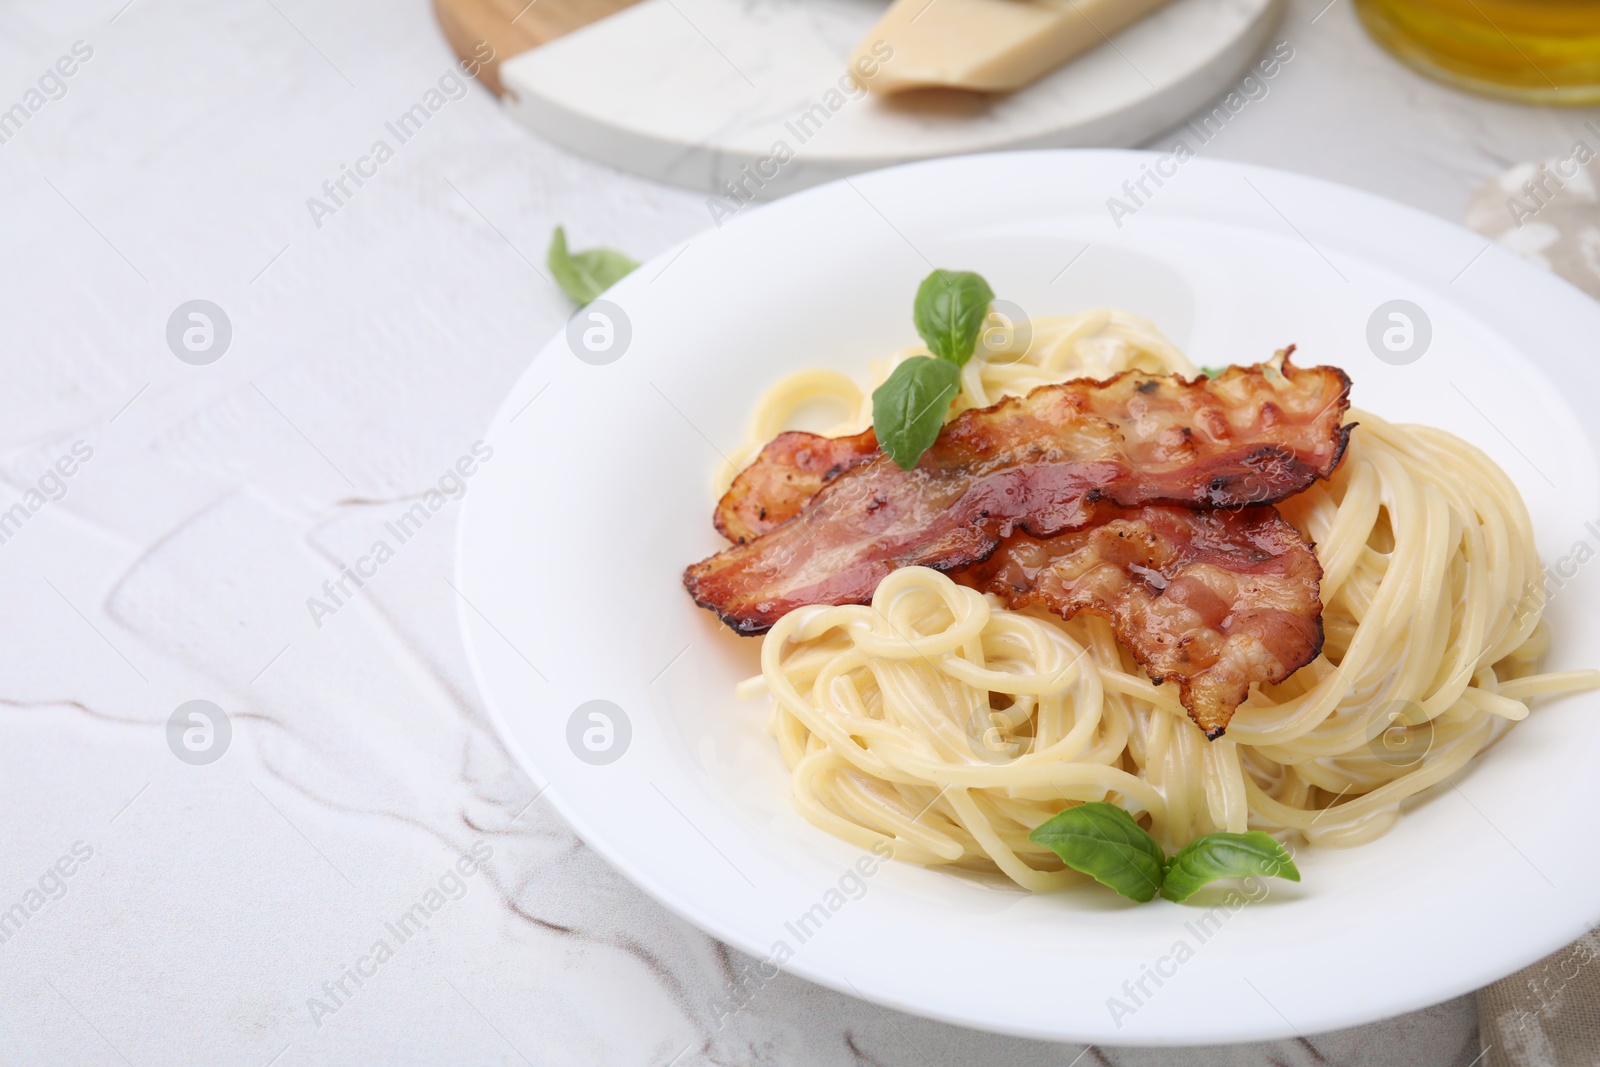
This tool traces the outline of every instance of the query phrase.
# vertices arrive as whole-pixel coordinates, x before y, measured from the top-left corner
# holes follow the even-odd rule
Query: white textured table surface
[[[1478,1054],[1470,999],[1370,1027],[1265,1047],[1173,1052],[1043,1045],[929,1023],[782,977],[719,1028],[718,1009],[748,962],[661,910],[605,866],[541,803],[487,727],[458,643],[448,576],[455,509],[448,504],[332,614],[314,622],[306,601],[361,555],[470,448],[513,379],[570,308],[540,273],[550,227],[565,222],[575,244],[610,243],[645,257],[711,224],[704,197],[622,176],[536,142],[476,87],[444,105],[332,213],[315,220],[306,202],[361,157],[452,65],[422,0],[12,2],[0,7],[0,319],[6,324],[0,395],[0,857],[0,1062],[23,1064],[561,1063],[566,1064],[1470,1064]],[[1278,34],[1295,56],[1200,153],[1274,165],[1362,187],[1455,219],[1476,185],[1512,162],[1565,152],[1592,114],[1524,110],[1455,95],[1402,71],[1361,36],[1346,0],[1296,0]],[[229,349],[209,366],[181,362],[167,346],[168,316],[195,297],[219,304],[233,325]],[[220,705],[233,727],[225,756],[205,766],[176,759],[166,729],[174,708],[196,698]],[[420,901],[428,927],[401,942],[387,927]],[[39,79],[82,40],[71,78]]]

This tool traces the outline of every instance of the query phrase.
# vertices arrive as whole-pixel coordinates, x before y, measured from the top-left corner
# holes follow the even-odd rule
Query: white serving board
[[[1283,0],[1177,0],[1021,92],[993,98],[947,92],[904,105],[865,94],[845,80],[847,57],[886,7],[879,0],[646,0],[623,11],[503,62],[500,69],[508,109],[537,133],[577,153],[643,176],[727,197],[726,181],[744,182],[735,200],[768,199],[839,177],[906,161],[984,151],[1044,147],[1127,146],[1142,143],[1224,93],[1267,45]]]

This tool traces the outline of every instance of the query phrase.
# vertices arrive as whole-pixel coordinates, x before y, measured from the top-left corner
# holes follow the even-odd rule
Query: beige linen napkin
[[[1600,928],[1595,928],[1571,945],[1528,968],[1481,990],[1477,995],[1481,1044],[1486,1050],[1485,1067],[1592,1067],[1600,1062]]]
[[[1482,186],[1474,195],[1465,214],[1467,225],[1512,251],[1557,274],[1600,300],[1600,161],[1600,127],[1592,135],[1576,141],[1562,156],[1536,163],[1520,164]]]
[[[1522,164],[1482,186],[1472,199],[1465,218],[1470,227],[1600,299],[1600,154],[1590,145],[1600,145],[1600,129],[1593,136],[1575,142],[1563,156],[1537,163]],[[1596,927],[1562,950],[1509,977],[1480,990],[1477,997],[1484,1067],[1597,1067],[1600,1063],[1600,927]]]

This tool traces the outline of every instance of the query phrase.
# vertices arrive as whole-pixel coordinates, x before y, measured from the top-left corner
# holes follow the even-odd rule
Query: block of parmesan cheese
[[[1168,0],[896,0],[851,56],[851,68],[870,91],[886,94],[921,88],[952,88],[986,92],[1006,92],[1024,87],[1077,55],[1107,41],[1110,36],[1164,4]]]

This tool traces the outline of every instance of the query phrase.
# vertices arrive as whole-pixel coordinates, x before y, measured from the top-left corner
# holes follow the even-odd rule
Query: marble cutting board
[[[534,131],[565,148],[626,171],[711,194],[717,221],[749,200],[762,200],[866,170],[913,160],[973,152],[1036,147],[1128,146],[1142,143],[1223,93],[1267,45],[1284,0],[1177,0],[1023,91],[993,98],[957,93],[931,93],[900,103],[866,95],[845,78],[845,59],[883,11],[883,0],[645,0],[515,55],[497,46],[498,78],[508,110]],[[488,0],[437,0],[442,23],[448,7]],[[459,29],[450,36],[459,52],[470,47]]]

